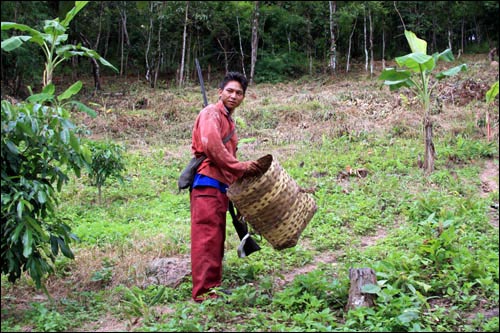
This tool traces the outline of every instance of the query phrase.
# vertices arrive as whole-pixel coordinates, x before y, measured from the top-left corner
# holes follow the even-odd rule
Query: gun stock
[[[237,249],[238,255],[241,258],[248,256],[252,253],[260,250],[261,248],[251,236],[248,231],[248,228],[245,222],[239,220],[235,212],[234,204],[229,200],[229,211],[232,218],[233,225],[236,230],[241,242]]]

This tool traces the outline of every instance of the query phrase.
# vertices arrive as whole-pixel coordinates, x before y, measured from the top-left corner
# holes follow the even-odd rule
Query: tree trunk
[[[102,32],[102,18],[104,11],[104,2],[100,2],[99,15],[99,22],[98,33],[96,38],[96,42],[94,46],[94,50],[98,50],[99,45]]]
[[[354,23],[351,33],[349,37],[349,43],[347,55],[346,69],[346,73],[349,72],[350,68],[350,59],[351,53],[352,39],[356,26],[357,22],[357,18],[356,16]]]
[[[435,50],[437,50],[437,45],[436,32],[437,28],[436,19],[437,18],[433,17],[432,24],[432,41],[431,46],[432,44],[432,51]]]
[[[94,86],[95,92],[99,91],[101,90],[100,75],[100,67],[96,59],[92,58],[89,58],[92,66],[92,70],[94,79]],[[91,48],[91,46],[90,42],[83,33],[80,32],[80,37],[82,41],[84,46]]]
[[[152,37],[154,28],[153,19],[153,6],[154,6],[150,1],[149,8],[149,26],[147,36],[147,40],[145,54],[145,59],[146,73],[145,77],[150,86],[152,87],[151,71],[152,71],[150,66],[149,59],[149,53],[151,45]]]
[[[433,124],[428,112],[424,118],[424,126],[425,144],[425,148],[424,165],[423,165],[425,172],[428,176],[430,174],[434,171],[435,149],[433,142]]]
[[[361,268],[357,269],[349,269],[350,286],[348,302],[346,306],[346,311],[360,307],[373,307],[376,296],[375,294],[362,293],[362,288],[364,285],[371,284],[377,285],[377,281],[375,273],[372,268]]]
[[[182,87],[184,84],[184,69],[185,63],[186,45],[187,33],[188,17],[189,1],[186,1],[185,16],[185,20],[183,32],[183,43],[181,57],[181,61],[179,79],[179,87]]]
[[[108,20],[107,26],[105,42],[104,49],[104,53],[103,57],[106,58],[107,58],[107,56],[109,48],[109,43],[111,31],[111,24]]]
[[[229,70],[229,66],[228,61],[227,52],[219,38],[216,38],[222,50],[224,55],[225,67],[225,72],[227,73]]]
[[[125,43],[129,48],[130,46],[130,41],[128,36],[127,27],[127,20],[126,3],[122,1],[123,5],[122,5],[120,10],[121,24],[121,48],[120,71],[120,76],[126,74],[127,65],[127,61],[125,58]],[[127,53],[127,59],[128,57],[128,51]]]
[[[373,76],[374,66],[373,45],[373,31],[372,14],[370,9],[368,10],[369,26],[369,31],[370,51],[370,77],[372,77]]]
[[[368,59],[367,40],[367,33],[366,14],[366,10],[365,6],[363,10],[364,22],[364,44],[365,62],[365,71],[368,71]]]
[[[246,77],[245,67],[244,62],[244,54],[242,46],[241,36],[239,20],[238,15],[236,18],[237,22],[238,34],[240,47],[241,59],[242,72],[245,77]]]
[[[382,70],[385,70],[386,66],[385,65],[385,28],[383,28],[382,33]]]
[[[102,188],[101,188],[102,186],[101,185],[97,185],[98,191],[98,205],[101,206],[102,204]]]
[[[306,38],[307,42],[307,51],[306,53],[309,60],[309,75],[312,75],[313,67],[313,55],[314,45],[313,47],[314,42],[313,38],[311,34],[311,20],[309,16],[306,17],[307,21],[307,25],[306,23],[307,29],[306,28],[307,34]]]
[[[475,27],[476,43],[478,45],[480,45],[482,41],[482,38],[480,26],[478,23],[478,21],[476,15],[474,15],[474,23]]]
[[[448,47],[451,51],[452,49],[452,32],[450,27],[448,30]]]
[[[77,81],[78,77],[77,78],[78,61],[78,57],[73,57],[71,58],[72,70],[71,77],[72,81]],[[76,44],[76,40],[75,43],[73,44]]]
[[[462,53],[465,47],[464,40],[465,42],[465,22],[464,18],[462,18],[461,25],[461,49]]]
[[[255,3],[252,24],[252,30],[251,53],[251,63],[250,76],[249,83],[253,85],[254,79],[254,74],[257,57],[258,39],[258,31],[259,9],[259,1],[255,1]]]
[[[336,1],[329,1],[329,9],[330,15],[329,19],[330,27],[330,59],[329,66],[333,74],[335,74],[336,66],[336,40],[334,30],[334,26],[335,26],[333,17],[336,11]]]
[[[157,57],[154,72],[153,88],[156,89],[157,85],[157,81],[160,69],[160,67],[162,60],[161,41],[161,40],[162,20],[159,20],[158,36],[157,47]]]

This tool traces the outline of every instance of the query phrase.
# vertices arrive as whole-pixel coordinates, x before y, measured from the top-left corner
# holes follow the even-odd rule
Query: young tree
[[[58,201],[56,190],[60,191],[64,183],[69,179],[67,172],[74,171],[78,177],[82,167],[91,162],[90,150],[81,144],[77,134],[77,130],[70,120],[70,113],[67,108],[69,104],[94,116],[94,111],[77,101],[67,101],[82,89],[82,83],[78,81],[57,97],[52,79],[54,69],[63,61],[77,55],[95,58],[105,65],[117,70],[92,50],[80,46],[64,45],[68,37],[65,32],[74,17],[89,1],[75,1],[75,7],[68,12],[65,19],[61,22],[57,19],[45,21],[43,33],[24,25],[8,22],[1,22],[2,31],[16,29],[30,34],[11,37],[1,42],[2,50],[9,52],[28,42],[35,43],[41,47],[46,57],[45,69],[43,77],[43,89],[40,93],[31,95],[25,102],[14,105],[2,99],[1,114],[1,162],[2,166],[1,205],[1,261],[2,273],[8,275],[9,281],[14,282],[19,279],[24,271],[28,272],[38,288],[42,287],[42,278],[53,270],[52,264],[60,251],[68,258],[74,257],[69,245],[76,237],[66,223],[56,215],[56,209]]]
[[[92,160],[88,167],[89,177],[91,185],[97,187],[98,191],[98,202],[100,206],[102,203],[102,186],[104,186],[107,180],[114,177],[118,182],[123,183],[123,179],[122,172],[126,169],[122,154],[125,150],[123,146],[110,142],[89,141],[88,146],[92,155]]]
[[[249,81],[251,85],[252,83],[253,85],[254,79],[255,66],[257,61],[258,37],[259,17],[260,13],[259,8],[259,1],[255,1],[255,3],[252,21],[252,28],[251,51],[251,60],[250,77]]]
[[[389,86],[391,91],[396,90],[402,87],[407,87],[419,98],[424,110],[423,120],[425,144],[424,165],[424,169],[428,175],[433,172],[434,168],[435,149],[433,142],[433,123],[430,114],[431,95],[438,81],[444,78],[455,75],[461,71],[466,71],[466,65],[463,64],[441,72],[433,76],[432,71],[435,69],[438,60],[453,61],[454,57],[450,49],[447,49],[441,53],[436,53],[431,56],[427,54],[427,41],[418,38],[412,31],[405,30],[405,35],[412,52],[404,56],[395,58],[396,62],[402,69],[388,68],[382,71],[379,79],[384,80],[384,84]],[[436,79],[432,86],[430,81],[432,77]]]

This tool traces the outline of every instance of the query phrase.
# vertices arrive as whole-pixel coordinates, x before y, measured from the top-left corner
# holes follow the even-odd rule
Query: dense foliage
[[[43,90],[37,94],[33,94],[20,104],[2,100],[1,136],[2,178],[1,196],[2,242],[1,247],[2,273],[8,275],[10,282],[20,279],[22,271],[27,271],[38,287],[42,287],[42,278],[48,273],[53,271],[51,264],[60,251],[67,257],[74,258],[69,243],[77,237],[70,232],[71,228],[55,213],[58,200],[54,184],[59,192],[63,185],[69,178],[67,174],[72,169],[78,176],[82,167],[90,163],[90,153],[88,149],[81,146],[76,127],[71,121],[69,105],[94,115],[94,111],[77,101],[67,100],[79,92],[83,84],[79,81],[73,84],[60,95],[56,95],[56,88],[52,81],[54,69],[64,61],[78,55],[100,60],[106,66],[114,67],[98,55],[95,51],[66,43],[68,38],[67,30],[71,21],[88,2],[80,1],[68,12],[64,20],[44,20],[42,32],[20,23],[2,22],[2,31],[14,29],[26,34],[13,36],[2,41],[2,51],[12,52],[27,44],[37,44],[45,56],[45,68],[43,74]]]
[[[62,109],[49,107],[36,103],[28,103],[13,105],[6,101],[2,101],[1,118],[2,133],[1,138],[2,181],[1,212],[2,221],[1,226],[2,243],[1,244],[2,274],[8,274],[10,282],[19,279],[23,271],[27,271],[39,287],[44,274],[53,270],[51,263],[61,251],[66,257],[74,258],[69,245],[76,237],[70,232],[70,228],[63,220],[56,216],[58,197],[56,190],[60,191],[63,185],[68,179],[68,170],[74,170],[78,175],[85,162],[85,151],[81,147],[78,138],[75,134],[75,127],[69,119],[69,113]]]

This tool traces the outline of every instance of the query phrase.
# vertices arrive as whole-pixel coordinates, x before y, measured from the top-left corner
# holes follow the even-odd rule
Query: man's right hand
[[[255,161],[250,161],[248,162],[247,163],[247,167],[242,177],[256,177],[261,176],[264,172],[265,171],[261,168],[260,164]]]

